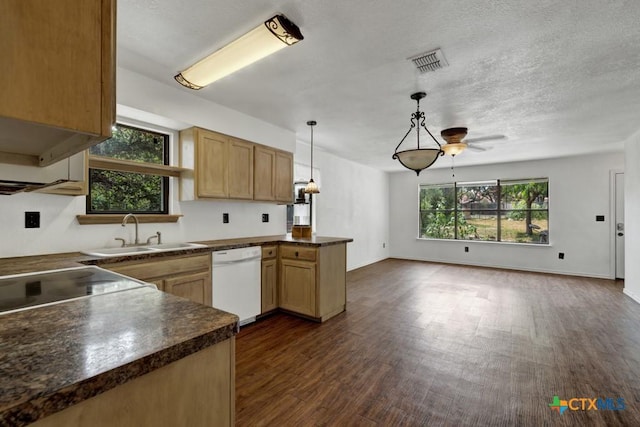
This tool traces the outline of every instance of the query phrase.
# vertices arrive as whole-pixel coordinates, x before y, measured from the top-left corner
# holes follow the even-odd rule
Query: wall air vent
[[[440,48],[435,50],[424,53],[408,58],[408,59],[412,61],[420,72],[420,73],[424,73],[437,70],[449,66]]]

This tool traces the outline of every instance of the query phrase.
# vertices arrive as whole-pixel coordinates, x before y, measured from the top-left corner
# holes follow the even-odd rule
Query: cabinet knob
[[[272,255],[273,252],[271,251],[269,251],[269,255]]]
[[[299,252],[297,250],[295,253],[296,258],[297,257],[299,256]]]

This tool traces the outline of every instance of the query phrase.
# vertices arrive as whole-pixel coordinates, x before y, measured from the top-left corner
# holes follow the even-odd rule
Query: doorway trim
[[[616,174],[624,174],[624,169],[612,169],[609,174],[610,186],[610,207],[609,211],[610,247],[610,268],[609,277],[614,280],[616,279]]]

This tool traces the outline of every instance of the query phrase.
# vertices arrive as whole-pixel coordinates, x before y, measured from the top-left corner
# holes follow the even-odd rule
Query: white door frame
[[[610,267],[609,278],[616,280],[616,232],[617,234],[616,225],[616,181],[615,176],[620,173],[624,174],[624,169],[614,169],[610,171],[610,210],[609,214],[610,236]]]

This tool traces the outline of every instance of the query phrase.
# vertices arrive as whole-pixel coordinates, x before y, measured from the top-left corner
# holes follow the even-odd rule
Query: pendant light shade
[[[419,101],[426,96],[426,92],[418,92],[411,95],[411,98],[417,102],[417,111],[411,115],[411,124],[409,129],[396,148],[392,158],[397,160],[405,167],[415,171],[418,176],[422,170],[429,167],[436,161],[438,157],[444,155],[444,151],[441,148],[441,146],[425,125],[425,114],[419,110]],[[399,151],[398,150],[407,137],[415,127],[416,133],[416,142],[417,148]],[[435,143],[435,147],[429,148],[421,148],[420,143],[420,128],[423,128]]]
[[[283,15],[276,15],[234,41],[197,62],[174,77],[182,85],[191,89],[198,90],[218,80],[287,46],[293,45],[304,38],[297,26]]]
[[[305,193],[310,194],[316,194],[320,193],[319,189],[317,185],[313,179],[313,126],[317,125],[317,121],[307,121],[307,125],[310,126],[311,132],[311,166],[310,164],[311,174],[310,179],[305,189]]]

